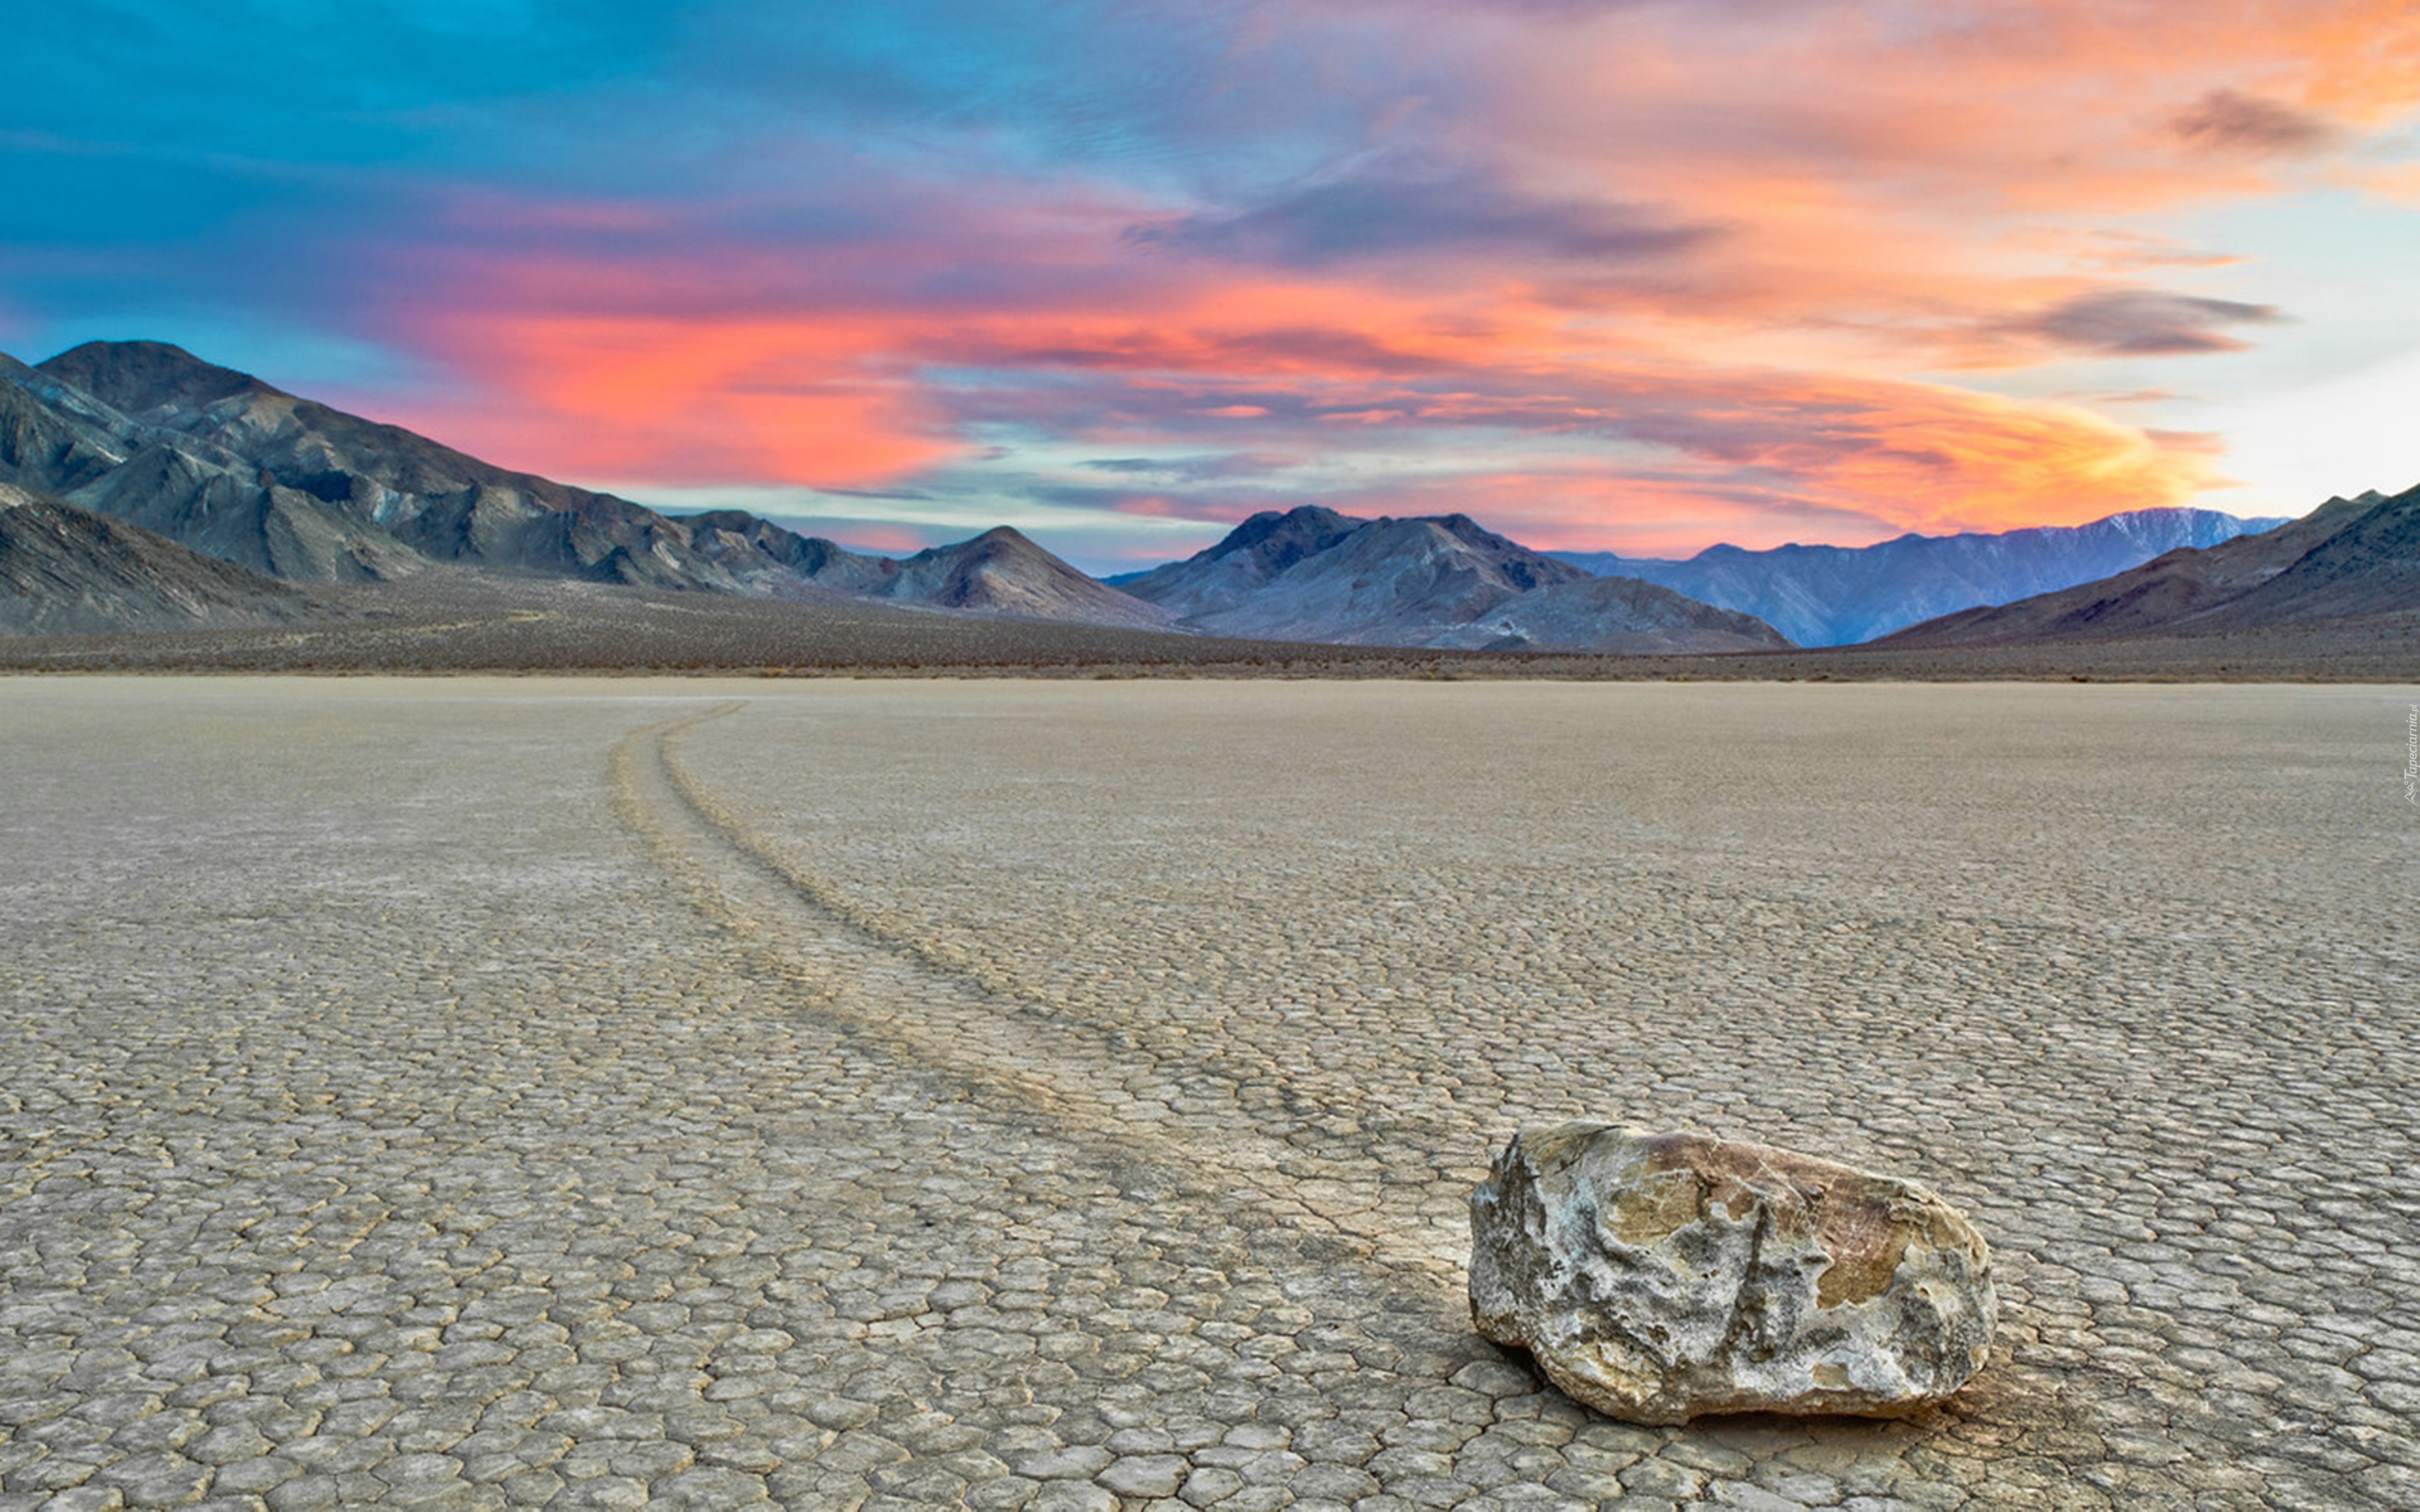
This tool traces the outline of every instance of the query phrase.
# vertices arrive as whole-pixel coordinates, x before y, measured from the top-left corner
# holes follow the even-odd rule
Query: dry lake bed
[[[0,681],[0,1507],[430,1505],[1169,1507],[2406,1507],[2420,1505],[2420,813],[2405,800],[2409,688],[2266,687],[40,679]],[[1993,1239],[2003,1308],[1993,1363],[1947,1408],[1904,1424],[1745,1418],[1645,1429],[1592,1417],[1471,1333],[1463,1299],[1464,1196],[1516,1125],[1584,1116],[1776,1142],[1931,1182]]]

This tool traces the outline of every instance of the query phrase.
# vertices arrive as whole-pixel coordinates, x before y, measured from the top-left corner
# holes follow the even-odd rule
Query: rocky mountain
[[[1587,573],[1486,531],[1466,517],[1362,519],[1310,506],[1253,516],[1215,545],[1191,558],[1112,581],[1133,596],[1156,604],[1185,627],[1219,635],[1375,645],[1490,647],[1544,650],[1613,650],[1634,644],[1669,651],[1725,651],[1786,644],[1768,628],[1746,616],[1706,608],[1649,583],[1624,589],[1599,589]]]
[[[1633,579],[1593,578],[1544,587],[1513,597],[1463,627],[1433,638],[1427,644],[1445,648],[1507,650],[1563,650],[1621,656],[1679,655],[1788,649],[1791,643],[1770,625],[1752,616],[1707,605],[1654,584]]]
[[[1792,545],[1756,552],[1723,544],[1685,560],[1627,558],[1607,552],[1556,551],[1547,554],[1601,575],[1642,579],[1714,605],[1758,616],[1803,646],[1854,644],[1953,610],[2002,603],[2112,576],[2178,548],[2206,547],[2284,523],[2277,519],[2246,519],[2210,510],[2173,508],[2128,512],[2085,525],[1946,536],[1907,535],[1866,548]]]
[[[743,511],[717,511],[687,517],[701,551],[715,561],[744,548],[779,563],[800,582],[814,590],[935,608],[1134,628],[1170,628],[1170,613],[1085,576],[1011,527],[997,527],[970,540],[931,548],[902,560],[852,552],[827,539],[802,535]]]
[[[926,549],[898,563],[896,578],[878,596],[944,608],[1141,628],[1170,628],[1174,617],[1165,609],[1105,585],[1073,569],[1010,527],[997,527],[969,541]]]
[[[743,510],[721,510],[679,517],[691,532],[692,544],[701,554],[743,582],[757,586],[764,596],[784,597],[834,593],[854,595],[878,594],[895,580],[899,564],[892,559],[853,552],[826,538],[803,535]]]
[[[1308,558],[1331,549],[1371,521],[1348,517],[1320,506],[1304,506],[1283,513],[1269,511],[1253,515],[1216,544],[1186,561],[1109,579],[1112,585],[1160,606],[1181,618],[1193,619],[1233,610],[1267,587],[1270,581]]]
[[[1014,531],[996,532],[899,562],[858,554],[735,510],[681,520],[626,500],[491,465],[402,428],[338,411],[159,342],[87,343],[32,368],[0,356],[0,479],[145,528],[207,555],[284,579],[322,582],[390,580],[442,563],[486,572],[773,598],[870,596],[923,606],[1124,626],[1165,626],[1167,615],[1093,581]]]
[[[0,481],[53,495],[153,531],[202,552],[263,573],[300,580],[342,581],[391,577],[412,569],[420,560],[372,524],[351,519],[303,491],[281,486],[251,463],[219,447],[143,424],[70,384],[0,356]]]
[[[643,505],[487,464],[397,426],[368,421],[294,395],[164,343],[89,343],[39,364],[40,374],[105,406],[158,441],[141,459],[149,464],[116,486],[104,477],[66,496],[251,565],[296,579],[393,577],[433,562],[458,563],[487,570],[562,576],[658,588],[744,591],[740,583],[690,551],[687,532]],[[213,550],[219,541],[192,538],[226,489],[214,473],[197,477],[194,458],[240,466],[254,496],[240,501],[255,515],[283,515],[368,546],[332,564],[290,553]]]
[[[54,498],[0,484],[0,634],[85,634],[242,625],[303,619],[318,609],[302,589],[194,551],[161,535]]]
[[[1914,648],[1957,647],[2240,632],[2363,620],[2409,622],[2420,629],[2420,486],[2391,498],[2372,491],[2352,499],[2335,498],[2307,516],[2263,533],[2241,536],[2206,548],[2179,548],[2124,573],[1999,607],[1977,608],[1930,621],[1883,639],[1881,645]]]

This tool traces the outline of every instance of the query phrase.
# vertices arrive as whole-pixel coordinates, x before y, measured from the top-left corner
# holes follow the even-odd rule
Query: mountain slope
[[[94,481],[125,462],[143,443],[131,421],[0,353],[0,480],[32,490],[54,493]]]
[[[309,618],[318,609],[299,588],[201,554],[155,533],[44,495],[0,484],[0,634],[82,634],[244,625]]]
[[[2354,499],[2335,498],[2309,515],[2262,534],[2242,536],[2211,548],[2180,549],[2114,577],[2008,604],[1944,616],[1886,637],[1877,644],[1897,647],[1958,647],[2215,633],[2397,615],[2420,618],[2420,487],[2391,498],[2370,492]]]
[[[1632,656],[1785,650],[1792,644],[1772,626],[1752,616],[1705,604],[1649,582],[1632,579],[1602,578],[1551,585],[1514,596],[1459,630],[1434,637],[1429,645],[1460,649],[1525,650],[1548,649]]]
[[[1138,597],[1157,603],[1182,619],[1233,609],[1298,562],[1331,548],[1366,523],[1319,506],[1303,506],[1283,514],[1273,511],[1253,515],[1215,545],[1193,557],[1114,580],[1113,585]]]
[[[1099,585],[1015,532],[996,532],[898,561],[855,553],[737,510],[675,519],[634,502],[491,465],[404,429],[345,413],[157,342],[87,343],[33,368],[0,357],[0,478],[145,527],[207,554],[289,580],[345,581],[402,578],[440,562],[489,572],[798,600],[853,594],[978,612],[1137,627],[1165,627],[1164,612]]]
[[[1171,614],[1086,576],[1010,527],[998,527],[975,538],[925,549],[903,560],[852,552],[825,538],[802,535],[743,511],[714,511],[686,518],[699,551],[708,559],[730,564],[743,553],[779,564],[798,587],[768,596],[833,594],[935,608],[1131,628],[1170,628]]]
[[[1661,584],[1705,602],[1756,615],[1805,646],[1857,643],[1929,618],[1976,606],[1999,604],[2114,575],[2180,547],[2205,547],[2281,523],[2193,509],[2152,509],[2117,515],[2085,525],[1936,537],[1911,534],[1863,548],[1795,545],[1758,551],[1719,545],[1684,561],[1624,558],[1609,552],[1549,552],[1602,576],[1631,577]]]
[[[797,596],[801,594],[878,594],[896,579],[900,564],[892,559],[850,551],[825,538],[803,535],[743,510],[721,510],[682,517],[697,550],[745,584],[758,585],[767,596]]]
[[[1169,629],[1174,617],[1164,609],[1104,585],[1063,563],[1010,527],[997,527],[970,540],[930,548],[899,562],[896,578],[878,596],[936,607],[1137,628]]]
[[[279,486],[252,463],[201,440],[182,437],[133,419],[61,379],[0,356],[0,481],[51,495],[151,530],[197,550],[268,574],[301,580],[355,580],[399,576],[426,563],[372,523],[355,520],[305,493]]]
[[[38,371],[120,411],[136,424],[238,457],[287,492],[317,501],[317,513],[357,529],[372,529],[421,557],[483,567],[662,588],[737,591],[727,573],[693,556],[685,532],[642,505],[485,463],[403,428],[367,420],[301,398],[161,342],[95,342],[39,363]],[[126,505],[115,497],[96,506]]]
[[[1286,514],[1258,514],[1197,556],[1120,581],[1125,592],[1161,606],[1186,626],[1212,634],[1374,645],[1523,648],[1540,650],[1611,650],[1630,645],[1682,651],[1734,650],[1784,643],[1752,620],[1697,605],[1653,585],[1599,590],[1586,572],[1487,532],[1465,516],[1363,520],[1309,505]]]

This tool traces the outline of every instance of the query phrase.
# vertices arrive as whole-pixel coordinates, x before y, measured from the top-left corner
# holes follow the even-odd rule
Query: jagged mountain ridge
[[[1374,645],[1610,651],[1633,644],[1667,651],[1730,651],[1786,646],[1780,636],[1752,618],[1696,603],[1652,584],[1613,591],[1594,589],[1590,574],[1484,530],[1466,516],[1361,519],[1312,505],[1254,515],[1219,542],[1190,558],[1116,581],[1127,593],[1160,606],[1186,627],[1213,634]]]
[[[644,505],[486,463],[400,427],[369,421],[292,394],[161,342],[95,342],[39,363],[39,372],[84,392],[144,426],[239,456],[278,486],[318,502],[319,513],[352,529],[373,531],[427,561],[465,563],[486,570],[581,578],[656,588],[746,592],[744,583],[691,552],[687,532]],[[129,518],[132,497],[94,502]],[[383,578],[411,568],[390,562],[366,575]]]
[[[806,536],[742,511],[716,511],[687,517],[702,551],[718,561],[743,548],[776,561],[813,590],[938,608],[1142,628],[1169,628],[1171,615],[1080,573],[1010,527],[996,527],[970,540],[930,548],[901,560],[854,552],[820,537]]]
[[[49,496],[0,484],[0,634],[97,634],[129,630],[186,629],[290,622],[314,616],[322,609],[298,587],[190,549],[158,534]]]
[[[1272,510],[1251,516],[1217,543],[1191,558],[1109,579],[1116,587],[1161,605],[1183,618],[1232,610],[1276,577],[1306,558],[1329,549],[1365,523],[1320,506],[1302,506],[1282,514]]]
[[[2247,519],[2210,510],[2170,508],[2125,512],[2080,526],[2026,528],[2004,532],[1930,536],[1913,533],[1866,548],[1791,545],[1762,551],[1718,545],[1685,560],[1626,558],[1608,552],[1555,551],[1547,554],[1601,575],[1635,578],[1661,584],[1699,600],[1759,616],[1803,646],[1855,644],[1924,620],[1968,608],[1998,604],[2112,576],[2180,547],[2206,547],[2285,523],[2282,519]]]
[[[183,438],[140,423],[70,384],[0,356],[0,480],[146,527],[198,551],[272,576],[309,581],[363,580],[409,571],[419,560],[376,529],[343,517],[305,493],[280,486],[246,460],[200,439]]]
[[[793,596],[797,592],[874,595],[896,579],[898,563],[892,559],[853,552],[826,538],[804,535],[743,510],[719,510],[680,517],[692,532],[692,544],[705,556],[744,580],[753,580],[768,561],[781,570],[764,580],[766,596]]]
[[[32,368],[0,355],[0,479],[153,531],[196,550],[275,578],[312,583],[402,579],[439,563],[489,573],[793,599],[870,595],[918,606],[1130,626],[1165,625],[1161,612],[1099,585],[1011,529],[931,549],[903,563],[858,554],[735,510],[682,520],[626,500],[491,465],[402,428],[339,411],[159,342],[86,343]]]
[[[2420,486],[2390,498],[2372,490],[2351,499],[2339,497],[2274,530],[2199,548],[2180,548],[2110,578],[1995,607],[1977,608],[1929,621],[1882,639],[1879,645],[1908,648],[1967,647],[2239,632],[2366,619],[2420,623]]]
[[[1461,517],[1363,520],[1314,507],[1254,517],[1208,551],[1124,580],[1129,594],[1097,583],[1006,529],[897,560],[860,553],[736,510],[684,517],[483,462],[398,427],[351,416],[158,343],[97,343],[31,368],[0,355],[0,477],[277,579],[334,583],[408,577],[436,564],[489,572],[807,601],[846,596],[996,614],[1350,643],[1643,652],[1742,649],[1782,642],[1754,618],[1597,584],[1571,562],[1527,549]],[[2081,527],[1947,538],[1910,537],[1865,549],[1794,547],[1761,553],[1718,547],[1685,563],[1611,560],[1626,574],[1686,568],[1740,578],[1768,560],[1828,563],[1832,576],[1798,571],[1798,600],[1776,617],[1825,613],[1823,594],[1854,598],[1839,564],[1855,562],[1871,594],[1898,569],[1921,585],[1946,575],[1920,560],[1953,548],[2008,577],[2009,556],[2063,542],[2059,574],[2083,571],[2082,538],[2107,537],[2140,554],[2175,532],[2195,542],[2257,524],[2205,511],[2145,511]],[[2356,580],[2374,586],[2397,548],[2391,533],[2336,542],[2334,578],[2318,562],[2262,598],[2276,613],[2329,614]],[[1901,587],[1898,616],[1929,607],[1923,587]],[[2208,585],[2170,584],[2161,594],[2207,594]]]

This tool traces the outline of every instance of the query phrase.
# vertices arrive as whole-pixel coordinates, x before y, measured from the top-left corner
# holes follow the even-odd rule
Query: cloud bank
[[[1469,512],[1543,543],[1661,549],[2064,521],[2189,498],[2224,481],[2216,440],[2091,396],[2176,393],[2207,364],[2251,362],[2298,314],[2264,290],[2261,267],[2202,239],[2214,213],[2407,177],[2420,80],[2420,17],[2382,0],[2130,1],[2119,27],[2086,0],[1418,3],[925,0],[353,8],[309,16],[264,0],[214,11],[131,0],[111,28],[52,7],[24,21],[0,82],[40,131],[0,134],[0,280],[26,339],[163,334],[520,467],[632,486],[882,493],[901,528],[1030,504],[1095,560],[1167,549],[1171,518],[1216,527],[1269,504]]]

